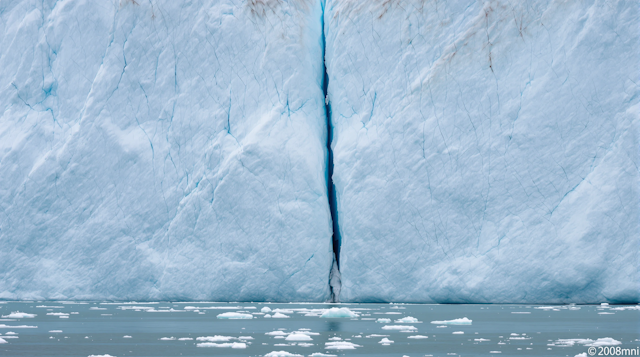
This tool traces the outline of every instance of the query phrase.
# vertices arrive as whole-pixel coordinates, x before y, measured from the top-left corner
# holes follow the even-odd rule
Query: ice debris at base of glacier
[[[25,0],[3,3],[0,16],[0,174],[0,299],[104,299],[250,301],[326,301],[330,296],[328,277],[333,262],[332,231],[326,176],[327,160],[321,1],[255,2],[233,0],[175,1],[71,1],[37,2]]]
[[[640,302],[639,280],[640,208],[639,158],[640,96],[638,61],[640,55],[639,6],[629,1],[559,2],[536,0],[523,2],[454,0],[444,2],[327,0],[324,14],[329,103],[332,126],[333,175],[339,216],[341,292],[341,302],[393,301],[398,302],[492,303],[525,302],[555,303]]]

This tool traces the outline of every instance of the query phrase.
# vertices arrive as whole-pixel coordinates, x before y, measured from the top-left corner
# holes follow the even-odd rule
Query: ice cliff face
[[[321,3],[314,1],[122,1],[3,1],[0,10],[0,123],[0,298],[17,299],[65,298],[100,299],[322,300],[329,299],[329,273],[333,260],[331,220],[326,189],[326,117],[324,111]]]
[[[472,1],[346,0],[55,1],[15,0],[0,3],[0,299],[170,299],[324,301],[339,292],[341,301],[480,302],[639,302],[639,267],[640,235],[638,133],[640,101],[638,6],[631,2]],[[332,251],[340,251],[339,272]]]
[[[558,302],[639,301],[638,251],[640,247],[638,178],[639,72],[638,6],[635,2],[471,1],[327,1],[325,16],[327,63],[333,132],[334,175],[341,239],[341,301],[487,302]]]

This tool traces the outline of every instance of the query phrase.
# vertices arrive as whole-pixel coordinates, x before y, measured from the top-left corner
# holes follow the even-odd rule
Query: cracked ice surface
[[[4,1],[0,9],[0,271],[0,299],[174,299],[322,301],[329,297],[328,276],[332,263],[331,224],[326,185],[326,130],[322,84],[322,9],[319,1],[247,2],[238,0],[166,1]]]
[[[340,264],[342,284],[340,301],[489,302],[638,302],[639,207],[638,180],[639,71],[638,6],[630,1],[597,1],[593,3],[477,1],[361,1],[327,0],[325,14],[326,56],[333,129],[334,178],[342,242]]]

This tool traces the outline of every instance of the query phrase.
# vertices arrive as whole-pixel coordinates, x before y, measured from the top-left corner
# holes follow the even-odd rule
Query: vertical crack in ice
[[[323,61],[324,75],[322,84],[325,101],[325,109],[327,132],[326,143],[328,152],[327,173],[326,171],[328,199],[331,215],[333,232],[332,241],[334,256],[334,261],[330,272],[329,281],[332,302],[339,302],[339,297],[341,286],[341,281],[339,268],[340,266],[340,252],[341,240],[339,228],[335,186],[332,179],[334,166],[333,159],[333,153],[331,145],[333,136],[333,127],[331,119],[331,109],[328,94],[328,89],[329,77],[327,72],[325,55],[326,51],[326,45],[324,17],[326,2],[323,0],[322,9],[322,29]]]

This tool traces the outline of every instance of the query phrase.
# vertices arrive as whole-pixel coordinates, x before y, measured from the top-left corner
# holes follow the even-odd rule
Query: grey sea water
[[[638,305],[605,306],[585,305],[540,306],[536,305],[429,305],[399,304],[301,304],[170,302],[143,303],[57,302],[0,302],[0,356],[222,356],[479,356],[589,356],[589,347],[595,348],[596,355],[622,355],[625,350],[631,355],[640,352],[640,310]],[[346,307],[358,315],[354,318],[320,318],[322,312],[332,307]],[[252,319],[220,319],[219,315],[230,312],[250,315]],[[473,322],[464,326],[444,322],[466,317]],[[292,341],[291,334],[299,330],[296,336],[305,335],[308,341]],[[266,307],[270,309],[269,315],[287,317],[269,318],[261,310]],[[36,315],[32,317],[11,313],[18,312]]]

